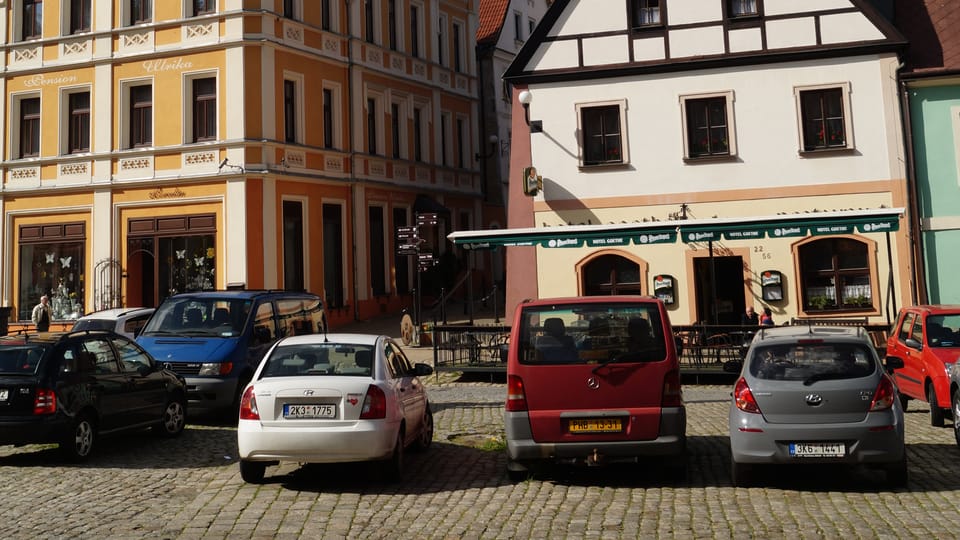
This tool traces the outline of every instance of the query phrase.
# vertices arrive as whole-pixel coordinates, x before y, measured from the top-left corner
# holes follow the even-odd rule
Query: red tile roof
[[[479,13],[479,23],[476,38],[477,44],[494,43],[498,40],[501,30],[506,19],[506,14],[511,0],[480,0]]]
[[[922,73],[940,70],[960,70],[960,3],[956,0],[895,0],[895,25],[910,42],[905,54],[905,72]]]

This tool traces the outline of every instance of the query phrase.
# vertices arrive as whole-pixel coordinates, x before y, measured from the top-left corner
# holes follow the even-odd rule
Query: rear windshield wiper
[[[656,361],[650,358],[645,358],[641,355],[652,352],[657,352],[657,349],[643,349],[645,350],[625,352],[616,355],[607,360],[600,363],[592,369],[592,373],[596,373],[601,369],[611,364],[626,361],[633,362]]]

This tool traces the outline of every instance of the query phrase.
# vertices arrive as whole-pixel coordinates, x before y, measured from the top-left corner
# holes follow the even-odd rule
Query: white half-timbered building
[[[862,0],[556,0],[504,76],[514,89],[508,230],[453,233],[453,243],[472,248],[507,246],[507,313],[524,298],[625,293],[656,294],[666,301],[674,323],[738,324],[745,306],[770,307],[778,324],[796,317],[857,318],[880,324],[912,297],[910,250],[903,215],[906,199],[903,147],[897,87],[898,54],[906,42],[871,2]]]

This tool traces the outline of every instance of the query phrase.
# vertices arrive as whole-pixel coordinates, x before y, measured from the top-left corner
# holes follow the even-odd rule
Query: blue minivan
[[[135,340],[153,356],[160,365],[181,375],[186,379],[189,408],[191,412],[230,412],[238,407],[240,393],[267,351],[277,339],[288,336],[326,332],[326,317],[320,297],[311,293],[268,290],[228,290],[185,293],[167,297]]]

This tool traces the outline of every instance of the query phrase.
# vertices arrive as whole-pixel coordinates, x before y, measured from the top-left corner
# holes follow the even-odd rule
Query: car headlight
[[[954,363],[945,363],[944,365],[947,378],[951,377],[952,370],[954,366]]]
[[[221,365],[220,363],[202,363],[198,375],[201,376],[214,376],[219,375],[220,371]]]

